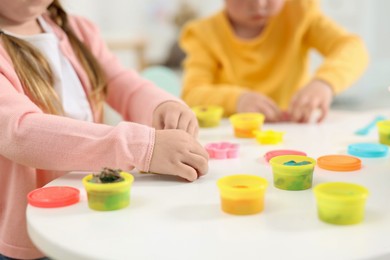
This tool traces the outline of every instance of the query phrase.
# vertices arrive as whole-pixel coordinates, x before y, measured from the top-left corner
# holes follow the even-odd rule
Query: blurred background
[[[223,0],[85,0],[81,1],[75,0],[63,0],[64,5],[70,13],[82,15],[90,19],[100,27],[102,35],[110,47],[119,58],[125,66],[141,71],[150,66],[157,65],[167,66],[173,69],[180,80],[182,54],[176,42],[183,24],[192,19],[209,15],[223,7]],[[390,0],[321,0],[322,11],[350,31],[360,35],[364,40],[369,50],[371,58],[370,65],[364,76],[351,88],[344,92],[336,98],[333,107],[361,110],[386,106],[390,104],[390,94],[387,88],[390,84],[390,34],[389,30],[390,20],[388,13],[390,6]],[[321,58],[313,51],[311,62],[312,71],[321,62]]]

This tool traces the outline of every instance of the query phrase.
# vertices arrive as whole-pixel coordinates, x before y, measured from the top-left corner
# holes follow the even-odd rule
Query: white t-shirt
[[[62,103],[65,114],[68,117],[85,121],[93,122],[93,117],[91,108],[85,92],[79,79],[73,67],[67,58],[61,52],[58,40],[56,36],[52,31],[49,25],[45,22],[43,18],[39,16],[38,20],[44,32],[40,34],[25,36],[10,34],[28,42],[41,51],[41,52],[49,63],[54,75],[55,86],[54,87]]]

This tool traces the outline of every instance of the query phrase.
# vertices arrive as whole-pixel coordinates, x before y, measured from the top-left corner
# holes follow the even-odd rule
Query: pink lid
[[[32,191],[27,195],[29,204],[36,207],[49,208],[61,207],[70,205],[74,204],[78,202],[80,198],[79,194],[81,194],[79,190],[75,188],[66,186],[55,186],[51,187],[47,187],[36,189]]]
[[[286,155],[299,155],[306,156],[308,155],[304,152],[299,151],[295,150],[272,150],[274,151],[270,151],[265,154],[264,157],[268,163],[273,157],[279,156]]]

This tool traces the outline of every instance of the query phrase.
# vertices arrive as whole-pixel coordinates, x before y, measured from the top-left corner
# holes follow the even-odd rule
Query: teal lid
[[[372,158],[377,158],[386,156],[388,152],[388,147],[385,145],[373,143],[355,143],[357,144],[352,144],[348,146],[348,153],[351,155],[359,157]]]

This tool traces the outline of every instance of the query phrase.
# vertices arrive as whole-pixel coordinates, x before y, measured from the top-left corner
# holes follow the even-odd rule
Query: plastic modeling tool
[[[387,119],[383,116],[378,116],[367,125],[362,128],[358,129],[355,133],[357,135],[366,135],[375,127],[377,122]]]

